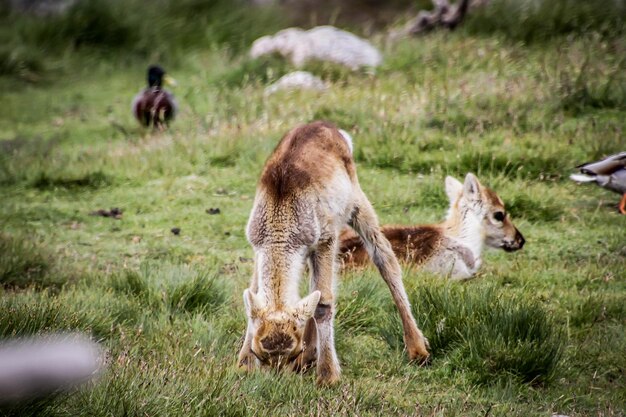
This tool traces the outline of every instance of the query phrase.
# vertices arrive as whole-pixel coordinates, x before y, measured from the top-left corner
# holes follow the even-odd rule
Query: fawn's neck
[[[485,236],[485,231],[481,221],[469,211],[464,211],[454,218],[449,218],[442,224],[446,235],[456,239],[468,247],[472,252],[475,258],[479,259],[481,256],[484,244]]]
[[[304,265],[304,255],[297,253],[285,253],[284,251],[270,250],[260,250],[257,254],[257,267],[258,290],[259,294],[263,296],[269,305],[275,310],[281,310],[285,306],[294,305],[300,299],[298,290],[300,277],[302,273]]]

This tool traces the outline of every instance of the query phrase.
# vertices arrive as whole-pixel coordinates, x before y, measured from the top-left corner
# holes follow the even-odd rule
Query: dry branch
[[[485,4],[488,0],[460,0],[454,4],[450,4],[448,0],[432,0],[434,7],[432,11],[421,10],[417,16],[409,21],[402,29],[392,34],[393,37],[406,36],[408,35],[413,36],[428,32],[440,27],[450,30],[454,29],[462,22],[470,7],[474,7]]]

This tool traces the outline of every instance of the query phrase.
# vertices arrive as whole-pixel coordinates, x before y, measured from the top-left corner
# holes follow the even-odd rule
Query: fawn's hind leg
[[[314,316],[317,324],[319,345],[317,360],[317,383],[326,385],[336,383],[340,378],[340,366],[335,349],[333,321],[335,308],[334,303],[334,285],[337,242],[336,237],[319,243],[315,251],[310,255],[311,277],[311,291],[320,290],[321,296]]]
[[[410,360],[424,361],[429,357],[427,340],[419,329],[412,315],[407,295],[403,285],[400,266],[388,240],[380,230],[377,217],[371,204],[365,195],[361,191],[361,196],[358,201],[349,224],[360,236],[370,257],[391,291],[392,297],[397,307],[402,321],[404,338]]]

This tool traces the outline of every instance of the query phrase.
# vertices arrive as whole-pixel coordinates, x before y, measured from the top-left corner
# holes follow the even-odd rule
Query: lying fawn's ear
[[[463,184],[456,179],[450,176],[446,176],[445,181],[445,190],[449,200],[451,204],[455,202],[461,193],[463,189]]]
[[[478,180],[474,174],[468,173],[466,176],[465,181],[463,187],[463,191],[464,195],[469,199],[478,199],[480,192],[480,184]]]
[[[300,319],[307,320],[313,317],[321,295],[321,291],[317,290],[302,299],[298,304],[296,308],[296,315],[301,316]]]
[[[265,304],[261,297],[257,294],[253,293],[247,288],[243,293],[243,297],[247,315],[251,318],[255,318],[258,317],[258,313],[265,307]]]

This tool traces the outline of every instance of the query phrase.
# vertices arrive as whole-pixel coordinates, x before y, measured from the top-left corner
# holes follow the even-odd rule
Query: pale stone
[[[354,70],[364,67],[377,67],[382,61],[382,55],[371,43],[351,33],[329,26],[319,26],[307,31],[297,28],[291,28],[280,31],[273,35],[261,37],[253,43],[250,54],[254,58],[269,54],[277,53],[288,59],[297,67],[301,67],[310,60],[317,60],[331,62],[342,65]]]
[[[308,72],[302,71],[296,71],[285,75],[276,82],[265,89],[265,94],[272,94],[278,91],[285,90],[294,90],[305,89],[310,90],[323,91],[328,88],[327,84],[319,78]]]

